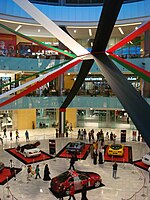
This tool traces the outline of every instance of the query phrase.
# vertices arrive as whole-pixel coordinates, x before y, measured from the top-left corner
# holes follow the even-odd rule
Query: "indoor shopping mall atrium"
[[[150,87],[150,0],[13,0],[0,0],[0,200],[56,200],[150,200]]]

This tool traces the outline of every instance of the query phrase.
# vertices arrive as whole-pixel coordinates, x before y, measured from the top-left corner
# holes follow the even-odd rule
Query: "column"
[[[65,125],[66,119],[65,121],[66,115],[66,108],[60,108],[59,111],[59,135],[60,137],[64,137],[65,129]]]

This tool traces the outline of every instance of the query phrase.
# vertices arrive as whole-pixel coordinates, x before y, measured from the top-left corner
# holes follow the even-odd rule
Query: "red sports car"
[[[77,191],[82,189],[85,184],[87,185],[87,188],[95,187],[99,187],[101,184],[102,180],[99,174],[93,172],[89,172],[77,171],[69,170],[71,171],[67,171],[53,178],[52,177],[51,184],[51,189],[55,192],[61,194],[62,196],[67,195],[69,195],[71,187],[69,186],[74,185],[74,190]]]

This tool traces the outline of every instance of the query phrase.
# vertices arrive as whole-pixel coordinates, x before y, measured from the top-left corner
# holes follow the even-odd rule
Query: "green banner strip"
[[[118,63],[124,67],[138,76],[148,82],[150,82],[150,77],[147,71],[147,74],[142,72],[137,69],[136,69],[131,66],[129,66],[134,64],[130,63],[129,62],[130,65],[129,65],[125,63],[122,61],[117,59],[116,57],[109,55],[110,58]],[[141,69],[141,70],[145,71],[142,69]]]
[[[53,51],[59,52],[59,53],[72,58],[76,58],[77,56],[75,54],[69,53],[58,48],[54,47],[53,46],[44,44],[44,43],[34,39],[18,32],[0,23],[0,27],[1,27],[11,32],[16,34],[17,35],[30,41],[35,43],[48,49],[55,50]]]
[[[69,62],[71,60],[67,60],[69,61],[66,61],[62,63],[56,65],[52,67],[38,72],[28,76],[18,79],[9,83],[4,84],[0,86],[0,88],[2,88],[6,86],[11,85],[20,81],[26,80],[27,78],[31,78],[32,77],[43,73],[49,71],[53,69],[57,69],[56,68],[65,64]]]

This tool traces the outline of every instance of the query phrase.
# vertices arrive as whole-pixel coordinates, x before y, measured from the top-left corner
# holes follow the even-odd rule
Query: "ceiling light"
[[[70,75],[70,73],[67,74]]]
[[[18,25],[18,27],[14,30],[17,31],[22,27],[22,26],[23,25]]]
[[[139,29],[137,28],[139,27],[135,27],[135,30]]]
[[[91,47],[93,47],[93,42],[91,42]]]
[[[42,30],[38,29],[38,33],[39,32]]]
[[[77,32],[75,28],[74,33],[76,33]]]
[[[92,31],[93,30],[89,29],[89,35],[92,36]]]
[[[0,21],[10,23],[17,24],[21,24],[33,26],[41,26],[39,27],[43,26],[39,24],[34,24],[22,22],[13,21],[9,20],[0,19]]]
[[[131,44],[133,44],[133,42],[131,41],[128,42]]]
[[[118,27],[118,29],[123,36],[124,34],[124,33],[121,27]]]

